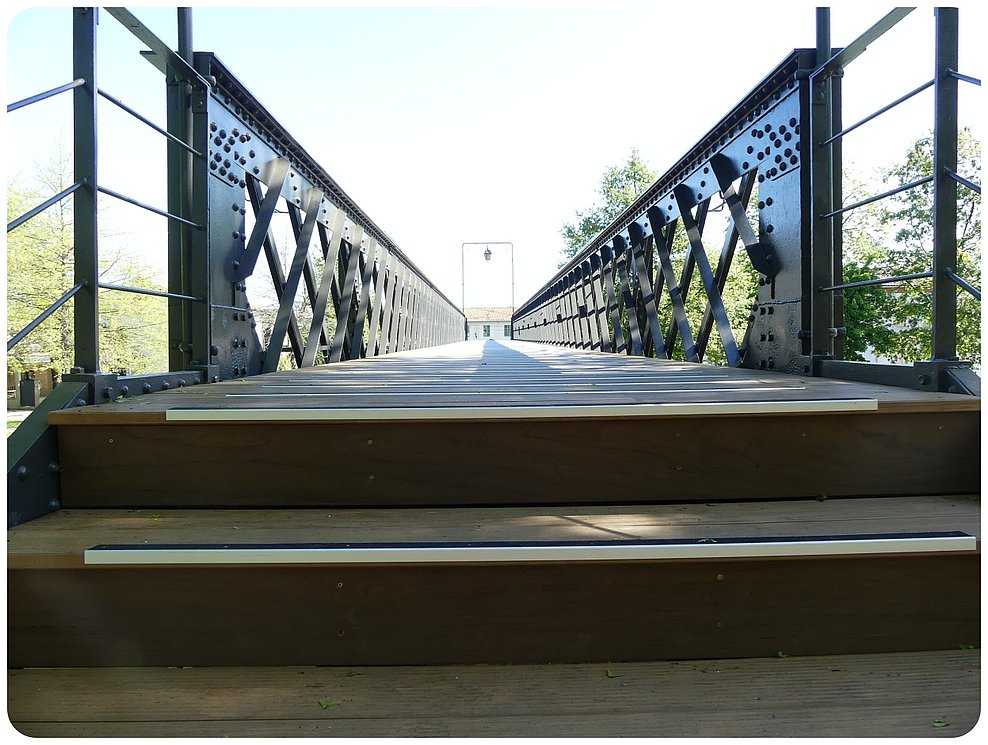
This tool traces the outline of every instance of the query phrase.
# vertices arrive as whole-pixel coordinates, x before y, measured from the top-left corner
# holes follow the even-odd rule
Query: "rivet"
[[[374,480],[375,476],[372,474],[367,478],[370,480]]]
[[[126,396],[128,395],[129,391],[129,387],[126,385],[121,385],[120,387],[120,391],[121,395]]]
[[[370,438],[367,442],[367,445],[371,445],[373,444],[373,440],[371,439]]]
[[[149,383],[144,383],[142,386],[142,392],[146,394],[151,393],[152,387]]]
[[[343,582],[339,582],[337,585],[338,590],[339,589],[342,589],[344,586]]]
[[[184,387],[188,384],[187,383],[185,379],[179,379],[178,382],[178,386],[180,387]]]
[[[16,473],[20,480],[25,480],[29,474],[28,468],[22,465],[17,468]]]
[[[48,465],[48,471],[51,473],[58,473],[60,469],[59,463],[55,462],[50,462]]]
[[[718,581],[723,580],[723,575],[718,573],[717,578]]]
[[[167,381],[163,381],[161,384],[161,389],[163,390],[167,390],[171,388],[170,383]]]

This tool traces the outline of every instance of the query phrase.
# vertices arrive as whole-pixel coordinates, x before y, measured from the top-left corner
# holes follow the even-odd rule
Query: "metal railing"
[[[96,85],[96,8],[75,8],[73,32],[74,81],[8,105],[8,113],[73,90],[76,183],[8,223],[8,234],[69,196],[75,196],[76,285],[7,340],[8,353],[68,300],[75,300],[75,374],[99,375],[99,289],[167,298],[177,304],[169,308],[174,342],[170,357],[172,370],[201,369],[205,381],[275,370],[283,349],[290,349],[295,366],[313,365],[320,351],[330,362],[458,340],[464,323],[460,312],[412,263],[214,57],[205,54],[197,61],[191,54],[191,18],[184,8],[179,10],[181,52],[173,52],[127,10],[115,7],[106,11],[149,47],[148,59],[174,81],[168,86],[172,112],[179,88],[194,90],[212,114],[206,117],[180,111],[166,129]],[[176,259],[170,265],[169,292],[100,281],[98,275],[97,195],[107,195],[168,219],[171,254],[188,254],[188,246],[205,242],[210,252],[237,253],[237,246],[217,245],[219,230],[210,221],[209,174],[245,191],[258,219],[233,276],[234,300],[216,304],[216,274],[232,272],[216,263],[199,268],[204,279],[191,289]],[[170,204],[165,210],[99,184],[96,145],[96,96],[102,97],[169,141]],[[220,325],[206,322],[210,315],[183,307],[193,303],[234,312],[236,321],[254,321],[244,283],[264,247],[280,304],[271,343],[262,349],[253,328],[240,332],[231,348],[249,350],[242,364],[228,364],[220,352]],[[288,198],[287,189],[321,195],[305,204],[306,232],[296,231],[297,245],[291,271],[285,277],[269,228],[273,213],[280,203],[298,226],[305,222],[298,199]],[[314,317],[309,334],[303,341],[291,308],[303,277]],[[321,246],[327,269],[318,278],[306,253],[314,235]],[[344,319],[331,343],[323,330],[328,312]],[[243,154],[231,161],[223,151],[249,137],[253,145]],[[235,135],[227,136],[222,120]],[[193,240],[187,229],[201,235]]]
[[[294,367],[380,355],[463,340],[464,315],[415,265],[214,55],[192,52],[191,10],[178,8],[178,52],[171,49],[125,8],[109,8],[104,11],[148,47],[141,56],[164,75],[168,119],[164,128],[97,85],[97,8],[72,8],[73,81],[8,105],[8,114],[71,90],[73,97],[74,184],[8,223],[8,234],[65,199],[73,197],[73,286],[7,340],[8,353],[68,302],[73,302],[73,368],[62,379],[63,391],[48,397],[60,407],[99,403],[177,387],[265,373],[277,369],[285,351]],[[102,194],[166,218],[168,241],[168,290],[101,281],[97,204]],[[141,376],[120,376],[100,369],[100,291],[133,293],[168,299],[168,371]],[[97,104],[101,98],[166,139],[167,207],[153,206],[103,184],[98,177]],[[16,430],[9,443],[8,484],[16,495],[7,520],[22,521],[57,507],[57,471],[27,465],[33,458],[58,463],[43,406]],[[263,251],[278,304],[266,343],[261,339],[247,284]],[[295,244],[287,267],[282,264],[271,223],[276,211],[288,214]],[[311,318],[307,331],[301,328],[295,308],[304,303]],[[248,236],[246,214],[249,206],[255,218]]]
[[[685,360],[703,362],[712,328],[716,326],[727,364],[793,373],[857,378],[862,363],[844,363],[841,356],[843,289],[932,278],[931,360],[913,363],[925,369],[910,384],[924,389],[971,390],[957,379],[957,287],[980,299],[980,290],[957,273],[957,185],[980,193],[980,186],[957,173],[957,81],[980,85],[980,80],[958,72],[958,10],[936,9],[935,77],[846,128],[841,127],[841,80],[843,69],[913,10],[897,7],[842,50],[831,49],[829,9],[818,9],[816,50],[796,50],[672,168],[591,241],[540,290],[518,308],[512,320],[515,338],[608,352],[671,358],[678,336]],[[845,136],[932,87],[934,92],[934,173],[841,207],[841,143]],[[932,269],[863,281],[843,282],[841,215],[925,184],[932,184],[934,197]],[[758,280],[742,340],[738,342],[722,296],[738,242],[742,242]],[[703,236],[708,214],[726,205],[731,210],[717,266],[709,267]],[[698,327],[692,328],[685,309],[694,271],[699,271],[706,307]],[[677,279],[670,253],[677,241],[686,246],[681,273]],[[746,212],[753,185],[758,191],[758,225],[753,227]],[[886,379],[902,386],[906,378],[897,370],[888,369]],[[875,380],[877,368],[895,368],[874,364],[866,379]],[[661,310],[669,316],[663,329]]]

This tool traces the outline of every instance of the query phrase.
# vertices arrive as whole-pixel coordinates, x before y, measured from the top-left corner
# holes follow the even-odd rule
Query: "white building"
[[[467,339],[511,339],[511,318],[513,309],[509,307],[479,307],[477,308],[464,308],[464,314],[467,319]]]

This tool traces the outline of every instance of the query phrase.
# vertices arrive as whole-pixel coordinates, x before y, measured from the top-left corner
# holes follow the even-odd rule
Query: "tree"
[[[7,235],[7,330],[8,338],[19,331],[74,285],[73,221],[73,199],[68,197]],[[138,294],[100,290],[100,368],[106,371],[125,370],[134,374],[167,370],[167,314],[164,300]],[[8,355],[8,367],[18,371],[46,367],[65,372],[73,365],[73,305],[71,299],[17,345]],[[70,184],[68,157],[58,152],[51,163],[37,170],[35,184],[9,183],[7,197],[9,218],[14,218]],[[155,290],[163,289],[145,263],[119,249],[100,260],[100,281]]]
[[[932,267],[933,199],[932,184],[928,183],[891,197],[888,202],[863,210],[845,223],[845,282],[925,272]],[[860,359],[866,348],[895,362],[910,362],[930,358],[932,291],[931,279],[924,279],[879,287],[857,288],[845,291],[845,325],[848,329],[849,359]],[[981,236],[980,194],[958,186],[958,274],[975,286],[980,286]],[[980,302],[958,287],[958,355],[962,359],[980,364]],[[901,162],[882,174],[883,181],[891,186],[912,182],[933,173],[932,136],[927,136],[914,143]],[[963,174],[978,173],[981,161],[980,145],[968,129],[963,129],[958,138],[958,171]]]
[[[603,201],[583,211],[576,211],[577,222],[564,224],[561,230],[565,245],[563,250],[564,258],[560,266],[573,257],[592,239],[630,205],[655,181],[656,175],[640,157],[636,147],[630,151],[626,164],[606,168],[597,191]]]

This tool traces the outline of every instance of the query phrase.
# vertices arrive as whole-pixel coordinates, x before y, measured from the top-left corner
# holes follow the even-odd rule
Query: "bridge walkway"
[[[616,682],[631,703],[617,717],[591,717],[597,726],[628,734],[801,734],[807,721],[832,734],[939,734],[932,721],[952,721],[949,735],[974,725],[980,637],[980,400],[972,397],[596,353],[522,342],[465,343],[170,391],[50,414],[59,438],[63,509],[8,530],[8,705],[12,721],[36,734],[356,734],[512,733],[525,721],[539,734],[572,734],[581,717],[559,717],[548,703],[567,692],[610,707],[597,688]],[[675,689],[711,696],[686,711],[681,727],[652,704]],[[813,678],[816,703],[767,686],[777,664],[791,663],[786,680]],[[940,691],[906,717],[897,702],[916,700],[919,670]],[[509,693],[505,676],[540,689],[545,710]],[[120,685],[142,692],[130,701],[140,708],[174,690],[150,717],[114,696]],[[413,689],[435,716],[413,716],[396,696]],[[242,682],[256,714],[229,703],[234,682]],[[36,708],[53,697],[67,703],[63,720]],[[722,689],[707,688],[717,670],[733,671]],[[733,725],[711,711],[747,711]],[[312,689],[297,687],[311,670],[322,675]],[[211,691],[200,703],[189,699],[192,689]],[[311,693],[313,717],[298,698]],[[755,685],[766,703],[747,700]],[[469,692],[449,688],[471,680]]]

